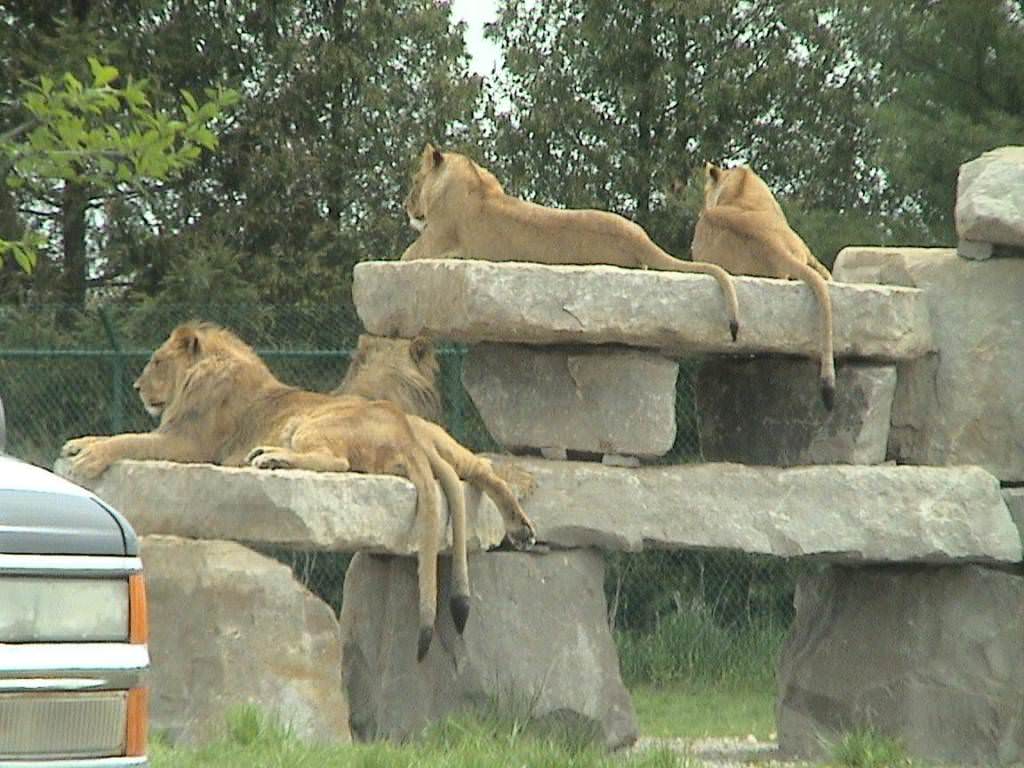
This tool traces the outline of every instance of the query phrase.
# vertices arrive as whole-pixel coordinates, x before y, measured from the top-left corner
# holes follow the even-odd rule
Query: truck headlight
[[[4,596],[0,603],[0,642],[12,643],[27,642],[74,642],[125,641],[129,639],[130,606],[129,595],[129,577],[110,579],[73,577],[17,576],[0,578],[0,590]],[[142,601],[142,627],[144,632],[145,613],[143,596]]]

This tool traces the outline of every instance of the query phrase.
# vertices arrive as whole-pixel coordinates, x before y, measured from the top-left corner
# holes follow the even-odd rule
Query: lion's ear
[[[705,168],[705,172],[708,178],[709,178],[716,183],[720,181],[723,172],[721,168],[711,163],[706,163]]]
[[[410,355],[414,361],[420,361],[429,355],[432,350],[432,346],[430,340],[424,336],[418,336],[412,340],[409,349]]]
[[[444,159],[444,155],[438,148],[431,144],[432,156],[431,156],[433,167],[437,167],[441,165]]]
[[[177,346],[192,357],[198,356],[201,347],[199,336],[194,328],[187,327],[185,328],[179,328],[175,333]]]

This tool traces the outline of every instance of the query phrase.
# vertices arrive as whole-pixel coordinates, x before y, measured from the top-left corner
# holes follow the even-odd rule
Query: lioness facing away
[[[192,323],[179,325],[151,357],[135,384],[146,410],[161,421],[153,432],[83,437],[67,441],[61,454],[70,458],[70,475],[85,480],[99,475],[112,463],[122,459],[157,459],[273,469],[288,468],[341,472],[352,471],[398,475],[409,479],[416,487],[421,536],[419,546],[420,630],[417,654],[422,660],[431,642],[436,611],[437,552],[441,518],[434,477],[441,482],[451,511],[453,535],[453,586],[450,606],[456,628],[461,633],[468,617],[469,597],[465,505],[460,477],[478,486],[493,499],[504,517],[511,540],[532,543],[536,532],[509,488],[492,470],[489,463],[466,450],[437,425],[403,413],[392,403],[310,392],[281,383],[253,350],[230,331],[210,323]]]
[[[657,246],[640,226],[614,213],[594,210],[569,210],[549,208],[508,196],[495,176],[462,154],[441,151],[428,142],[422,153],[419,170],[415,174],[405,204],[411,225],[421,234],[405,251],[401,260],[433,258],[458,258],[494,261],[523,261],[554,265],[606,265],[709,274],[717,280],[725,297],[731,338],[736,340],[739,327],[735,288],[729,274],[718,265],[678,260]]]
[[[814,293],[819,306],[820,334],[819,350],[821,393],[826,410],[833,410],[835,375],[833,352],[833,332],[831,300],[826,282],[832,278],[829,271],[816,259],[800,236],[791,228],[781,208],[765,182],[751,169],[745,166],[723,169],[709,163],[705,167],[704,205],[696,225],[692,245],[692,259],[717,264],[734,274],[790,279],[797,278],[806,282]]]

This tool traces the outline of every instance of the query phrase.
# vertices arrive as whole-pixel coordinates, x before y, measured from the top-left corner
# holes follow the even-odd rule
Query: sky
[[[499,0],[451,0],[452,15],[454,20],[465,22],[467,26],[465,37],[468,51],[471,57],[471,70],[482,75],[491,75],[500,57],[500,50],[495,44],[484,39],[484,24],[496,20]]]

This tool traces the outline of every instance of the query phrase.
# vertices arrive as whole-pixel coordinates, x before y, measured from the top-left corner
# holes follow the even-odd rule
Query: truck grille
[[[66,757],[103,757],[123,754],[126,728],[127,693],[121,691],[67,694],[0,694],[0,758],[36,759]]]

